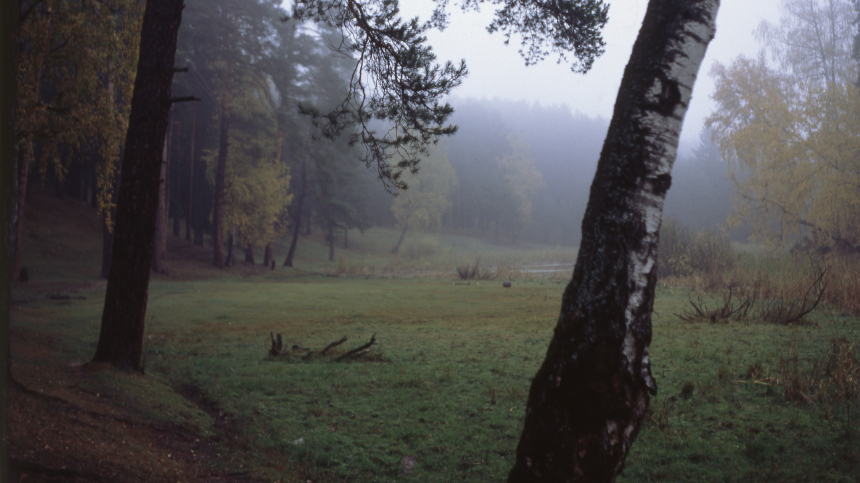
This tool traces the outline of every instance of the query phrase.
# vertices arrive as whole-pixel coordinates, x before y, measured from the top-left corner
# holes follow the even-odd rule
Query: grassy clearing
[[[346,265],[360,263],[377,271],[339,277],[324,276],[336,272],[306,267],[330,267],[324,247],[310,240],[296,270],[239,266],[225,273],[206,268],[207,259],[152,281],[149,300],[145,378],[104,371],[86,391],[108,394],[117,407],[164,426],[182,428],[206,439],[217,434],[215,455],[230,455],[254,475],[269,481],[502,481],[512,464],[529,383],[544,355],[556,319],[564,283],[550,279],[516,279],[511,289],[503,289],[499,280],[454,285],[454,276],[400,278],[418,270],[420,264],[386,272],[374,260],[393,264],[383,241],[351,236],[352,250],[343,252]],[[829,308],[812,314],[808,325],[784,326],[746,321],[723,324],[681,321],[676,315],[688,307],[688,289],[663,285],[658,290],[654,316],[653,369],[660,388],[619,481],[860,481],[860,401],[851,381],[859,381],[860,319]],[[81,260],[94,260],[97,250],[83,241],[70,242],[55,258],[30,257],[27,263],[42,280],[14,287],[13,335],[52,340],[60,362],[83,362],[93,356],[105,287],[86,275]],[[286,344],[318,350],[345,335],[350,340],[334,350],[342,353],[377,335],[368,357],[340,363],[299,355],[270,357],[269,332],[282,333]],[[12,338],[16,366],[38,367],[45,355],[18,351]],[[43,251],[54,246],[42,227],[34,226],[34,233],[45,240]],[[224,414],[231,427],[226,433],[212,414]],[[55,300],[46,296],[58,290],[71,298]],[[394,233],[370,231],[367,236],[389,236]],[[497,248],[499,259],[508,256],[505,248]]]
[[[260,475],[280,479],[279,467],[299,467],[313,481],[500,481],[511,465],[530,379],[541,361],[554,324],[562,286],[548,281],[523,282],[505,290],[496,282],[464,286],[431,279],[398,280],[310,277],[287,282],[255,281],[154,282],[150,299],[147,359],[148,374],[177,390],[195,388],[230,414],[240,429],[237,443],[261,460],[248,462]],[[860,324],[856,318],[820,314],[814,326],[789,327],[755,324],[684,323],[672,315],[687,303],[684,292],[667,288],[659,290],[654,325],[653,361],[660,392],[652,401],[648,419],[629,459],[622,481],[856,481],[860,476],[860,432],[857,428],[856,400],[790,401],[779,382],[781,364],[796,353],[802,370],[808,370],[826,356],[834,337],[860,341]],[[65,305],[43,300],[15,313],[15,324],[55,334],[65,340],[63,359],[84,362],[92,353],[97,335],[100,291],[95,288],[86,299]],[[283,333],[287,343],[317,350],[346,334],[350,338],[340,351],[356,346],[377,334],[373,362],[334,362],[268,356],[269,332]],[[407,455],[416,458],[415,468],[404,476],[401,463]],[[197,424],[192,412],[172,416],[187,424]]]

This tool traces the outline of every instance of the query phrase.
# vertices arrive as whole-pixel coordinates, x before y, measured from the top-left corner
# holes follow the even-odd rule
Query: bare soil
[[[57,341],[36,332],[14,330],[11,335],[14,382],[9,383],[7,405],[8,445],[11,471],[10,482],[183,482],[254,483],[259,481],[241,468],[241,448],[230,447],[236,432],[229,415],[212,402],[203,400],[198,388],[186,387],[180,393],[214,418],[215,433],[205,437],[185,425],[171,425],[150,421],[132,408],[119,406],[117,397],[108,387],[102,394],[89,388],[104,386],[94,380],[100,371],[113,371],[105,367],[63,363],[57,356]],[[148,377],[143,375],[128,375],[125,377]]]

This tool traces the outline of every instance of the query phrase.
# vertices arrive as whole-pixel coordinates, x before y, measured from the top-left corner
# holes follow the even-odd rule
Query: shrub
[[[705,274],[719,273],[730,269],[734,264],[736,256],[732,249],[731,242],[728,238],[709,230],[703,230],[695,233],[687,226],[675,220],[666,219],[661,227],[657,273],[660,278],[669,276],[682,277],[692,275],[696,273]]]

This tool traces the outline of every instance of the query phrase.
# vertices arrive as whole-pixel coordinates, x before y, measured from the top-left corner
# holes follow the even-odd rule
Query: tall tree
[[[622,80],[582,224],[582,241],[572,279],[563,295],[561,312],[545,359],[531,385],[523,430],[517,449],[516,463],[509,475],[509,482],[561,481],[610,482],[618,474],[638,432],[651,395],[658,389],[650,371],[651,316],[656,282],[656,255],[664,200],[671,183],[671,169],[675,159],[681,128],[701,61],[714,32],[719,0],[651,0]]]
[[[651,313],[656,282],[655,261],[663,204],[669,186],[681,128],[699,66],[713,34],[719,0],[651,0],[623,78],[582,225],[583,240],[572,280],[565,291],[560,317],[545,360],[533,382],[529,396],[524,427],[509,481],[613,481],[629,451],[656,385],[650,372]],[[526,59],[539,59],[543,53],[542,43],[546,41],[564,52],[595,37],[587,35],[602,27],[599,17],[605,22],[606,8],[598,1],[547,3],[507,0],[498,12],[494,24],[516,28],[535,49],[523,49]],[[359,2],[346,1],[343,10],[351,11],[358,25],[372,35],[392,17],[385,15],[371,28]],[[314,1],[311,12],[325,12],[332,2]],[[397,2],[382,2],[383,12],[397,12]],[[558,43],[559,33],[569,33],[573,41],[563,44]],[[582,19],[589,20],[590,31],[582,28]],[[466,1],[465,5],[478,5],[480,1]]]
[[[730,222],[735,225],[749,221],[756,236],[777,243],[799,236],[809,237],[815,246],[840,245],[843,249],[860,250],[860,163],[856,154],[860,148],[860,96],[856,84],[858,65],[850,56],[855,30],[850,21],[851,5],[845,0],[791,0],[784,3],[784,16],[778,27],[765,23],[760,29],[767,51],[778,61],[777,68],[771,67],[764,53],[755,59],[740,57],[728,66],[716,63],[712,72],[716,82],[716,109],[707,120],[726,160],[730,162],[732,178],[738,193]]]
[[[137,72],[131,103],[131,111],[125,145],[118,201],[112,257],[99,338],[93,362],[104,362],[126,370],[143,371],[141,358],[152,254],[161,156],[171,102],[171,88],[178,30],[181,22],[183,0],[147,0],[141,32]]]
[[[0,29],[2,37],[0,41],[0,177],[3,181],[0,185],[0,357],[2,384],[0,384],[0,421],[7,421],[7,390],[11,381],[11,358],[9,340],[9,330],[11,299],[12,235],[13,225],[14,193],[15,149],[15,140],[16,76],[18,48],[18,16],[21,0],[4,2],[0,8]],[[8,464],[6,440],[6,423],[0,429],[0,478],[6,479],[8,475]]]

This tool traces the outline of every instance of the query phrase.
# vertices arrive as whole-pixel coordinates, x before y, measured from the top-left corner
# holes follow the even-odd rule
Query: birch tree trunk
[[[183,4],[182,0],[147,0],[141,31],[139,60],[135,81],[121,173],[112,257],[99,338],[93,362],[104,362],[125,370],[143,371],[141,356],[156,217],[161,156],[167,128],[175,54]]]
[[[658,389],[650,371],[651,316],[656,280],[655,261],[664,200],[672,180],[670,172],[675,159],[683,119],[690,101],[693,85],[708,44],[714,34],[718,0],[651,0],[622,81],[609,130],[604,144],[582,226],[582,241],[572,279],[564,292],[559,319],[545,359],[530,387],[524,427],[508,482],[614,482],[637,435],[651,395]]]

